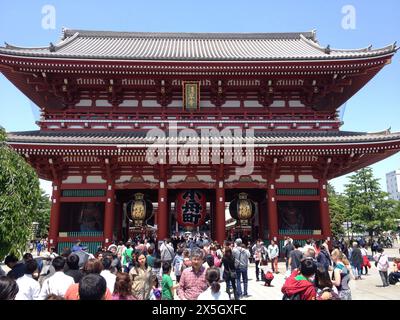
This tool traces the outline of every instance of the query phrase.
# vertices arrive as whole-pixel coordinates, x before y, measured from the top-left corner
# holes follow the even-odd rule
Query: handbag
[[[232,279],[236,279],[237,277],[236,271],[233,271],[229,269],[228,272],[230,278]]]
[[[230,278],[228,279],[236,279],[237,277],[236,270],[232,270],[229,268],[225,268],[225,272],[226,272],[228,277]],[[229,266],[229,262],[225,265],[224,263],[224,266]]]
[[[380,259],[382,255],[383,254],[381,254],[378,259],[379,260],[375,261],[375,267],[377,267]]]

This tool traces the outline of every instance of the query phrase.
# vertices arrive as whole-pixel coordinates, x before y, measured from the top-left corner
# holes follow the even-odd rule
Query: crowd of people
[[[305,245],[301,249],[299,244],[295,242],[291,244],[292,240],[288,238],[284,248],[287,264],[288,276],[282,290],[285,299],[290,300],[311,300],[315,299],[320,300],[352,300],[351,290],[349,284],[350,280],[363,280],[362,275],[366,275],[371,265],[369,260],[366,241],[362,238],[348,242],[341,240],[333,240],[333,248],[330,252],[327,241],[323,242],[317,241],[307,240]],[[371,248],[373,261],[379,272],[382,282],[382,287],[387,287],[400,281],[400,259],[394,259],[393,266],[393,272],[389,273],[390,269],[389,259],[382,246],[379,245],[375,248]]]
[[[72,248],[65,248],[59,256],[54,248],[50,248],[48,254],[34,258],[30,252],[25,253],[21,262],[14,256],[6,256],[5,263],[11,270],[6,274],[0,275],[0,299],[5,300],[170,300],[176,298],[183,300],[237,300],[249,296],[248,283],[249,263],[255,263],[255,281],[263,281],[265,286],[271,286],[275,275],[279,273],[278,258],[284,258],[286,267],[285,282],[281,289],[284,300],[351,300],[350,280],[361,280],[371,266],[366,248],[367,244],[361,241],[354,241],[350,246],[342,241],[333,241],[330,248],[327,241],[319,241],[307,240],[303,246],[287,237],[281,250],[273,240],[266,246],[261,238],[253,244],[244,244],[240,237],[233,241],[227,241],[222,245],[207,238],[186,236],[158,242],[151,238],[114,243],[107,248],[100,248],[93,256],[78,240]],[[386,287],[400,280],[400,259],[394,260],[394,271],[390,273],[390,264],[382,246],[378,246],[372,257],[382,279],[382,286]],[[224,280],[227,289],[223,292],[221,284]]]

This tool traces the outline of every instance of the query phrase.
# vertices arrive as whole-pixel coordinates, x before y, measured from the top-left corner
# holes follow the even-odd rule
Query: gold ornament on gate
[[[251,218],[252,216],[252,207],[250,202],[247,198],[248,195],[245,193],[239,193],[238,214],[238,218],[241,220],[247,220]]]
[[[143,221],[146,217],[146,211],[144,199],[144,194],[140,193],[137,193],[134,195],[135,199],[135,200],[131,210],[131,216],[134,221],[140,220]]]

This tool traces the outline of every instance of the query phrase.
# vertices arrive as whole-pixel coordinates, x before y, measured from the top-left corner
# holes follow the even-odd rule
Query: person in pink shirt
[[[178,296],[181,300],[197,300],[198,296],[207,289],[207,282],[205,277],[206,271],[204,267],[202,266],[203,262],[203,254],[201,250],[193,250],[191,257],[192,266],[187,268],[182,272],[180,280],[179,287],[177,292]]]

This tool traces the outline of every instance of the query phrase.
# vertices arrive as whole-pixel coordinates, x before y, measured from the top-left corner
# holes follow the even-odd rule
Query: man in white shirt
[[[107,286],[107,287],[110,291],[112,294],[114,292],[114,288],[116,279],[116,275],[112,274],[110,271],[112,260],[109,258],[111,257],[106,257],[102,259],[102,263],[104,268],[101,272],[100,275],[106,280]]]
[[[32,274],[37,270],[37,263],[35,259],[30,259],[25,262],[25,274],[21,277],[16,280],[19,289],[18,293],[15,298],[15,300],[39,300],[40,286],[38,282],[32,278]]]
[[[65,261],[63,257],[60,256],[55,258],[52,262],[52,266],[53,266],[56,272],[49,278],[45,280],[41,289],[39,297],[40,300],[44,300],[48,295],[52,294],[64,297],[65,293],[70,285],[74,284],[74,280],[72,277],[65,275],[63,271],[65,263]]]

